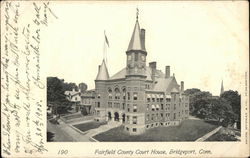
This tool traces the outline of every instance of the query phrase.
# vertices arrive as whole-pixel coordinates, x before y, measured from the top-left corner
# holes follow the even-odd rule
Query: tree
[[[79,89],[81,93],[84,93],[87,89],[87,84],[83,83],[80,83],[79,85]]]
[[[237,91],[228,90],[230,91],[225,91],[225,92],[221,94],[220,98],[222,98],[228,101],[228,102],[232,108],[232,110],[234,113],[236,117],[236,118],[235,122],[236,120],[240,121],[241,106],[240,104],[241,100],[241,96],[239,95]]]
[[[212,98],[212,94],[209,92],[199,90],[201,89],[194,88],[193,89],[189,89],[185,90],[185,95],[186,93],[189,97],[189,101],[190,113],[195,116],[202,117],[202,118],[205,117],[205,112],[206,106],[210,106],[209,105],[205,105],[210,101],[207,100]]]
[[[52,102],[60,100],[63,100],[65,98],[63,88],[63,80],[61,80],[56,77],[47,77],[47,101]]]
[[[67,84],[64,83],[64,80],[60,79],[59,79],[56,77],[47,77],[47,101],[48,105],[52,105],[52,110],[54,114],[60,114],[64,113],[71,107],[72,103],[67,100],[65,95],[64,93],[67,88]]]
[[[204,119],[208,118],[211,113],[210,100],[207,98],[200,98],[195,101],[193,107],[194,105],[194,109],[193,114],[198,117]]]
[[[87,115],[88,114],[85,106],[83,106],[81,110],[82,115]]]
[[[64,93],[66,91],[72,91],[74,88],[76,92],[77,90],[78,92],[78,87],[75,83],[69,82],[71,83],[64,83],[63,85],[63,89]]]

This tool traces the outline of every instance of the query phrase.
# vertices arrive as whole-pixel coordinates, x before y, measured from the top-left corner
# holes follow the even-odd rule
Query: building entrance
[[[114,114],[114,121],[119,121],[119,114],[120,113],[116,112]]]

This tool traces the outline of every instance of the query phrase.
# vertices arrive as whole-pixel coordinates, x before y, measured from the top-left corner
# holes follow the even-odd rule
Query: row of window
[[[132,116],[132,124],[137,124],[137,116]],[[129,125],[130,123],[130,115],[129,117],[128,115],[126,120]]]
[[[159,97],[153,98],[147,97],[147,102],[163,102],[164,99],[162,98],[157,98]],[[133,100],[138,100],[138,94],[137,92],[133,92],[133,96],[132,94]],[[121,94],[119,93],[115,93],[115,95],[114,99],[119,100],[121,98]],[[128,100],[132,99],[131,96],[131,92],[127,92],[127,98]],[[109,99],[113,99],[113,97],[112,93],[109,93],[108,96]],[[171,99],[170,98],[166,98],[166,102],[171,102]],[[124,92],[122,97],[125,101],[126,97],[126,96]],[[176,101],[176,97],[175,96],[177,95],[174,95],[173,101]],[[101,98],[101,95],[99,94],[98,93],[97,98]],[[181,100],[183,99],[179,98],[179,102],[183,101]],[[188,100],[187,97],[186,100]]]
[[[147,102],[162,102],[165,100],[162,98],[152,98],[148,97],[147,100]],[[166,98],[166,102],[171,102],[171,98]],[[182,102],[182,99],[179,99],[179,102]],[[177,101],[174,97],[173,101]]]
[[[159,111],[159,109],[164,110],[164,103],[163,105],[162,103],[160,108],[159,105],[152,105],[150,106],[148,103],[147,106],[147,111],[149,111],[150,107],[152,112],[153,111]],[[112,102],[108,102],[108,108],[123,108],[121,109],[125,110],[125,103],[122,103],[122,107],[120,107],[120,103],[114,103],[114,105],[112,105]],[[127,111],[130,112],[137,112],[137,104],[133,104],[132,110],[130,107],[130,104],[127,104]],[[170,111],[170,104],[166,104],[165,110],[168,111]],[[96,102],[96,107],[100,108],[100,102]],[[172,109],[176,110],[176,104],[174,104],[174,108]],[[188,105],[188,103],[186,103],[185,106],[186,108]],[[180,107],[180,104],[179,105]]]
[[[133,92],[133,100],[137,100],[138,98],[138,93],[137,92]],[[119,93],[115,93],[115,95],[114,99],[119,100],[121,97],[120,98],[121,94]],[[130,100],[131,99],[131,95],[130,92],[127,92],[127,99]],[[109,99],[113,99],[113,95],[110,93],[109,92],[108,97]],[[125,101],[126,97],[125,92],[122,97]]]
[[[166,125],[164,126],[169,126],[170,124],[170,122],[165,122],[167,123],[160,123],[150,124],[146,125],[147,130],[149,128],[158,127],[159,125],[163,126]]]
[[[163,113],[160,113],[160,116],[157,112],[157,114],[151,114],[151,118],[149,113],[148,115],[147,113],[146,121],[152,120],[152,121],[160,119],[163,119],[164,115]],[[170,113],[166,113],[165,115],[167,120],[168,119],[170,118]]]
[[[137,132],[137,128],[132,128],[132,132]],[[126,130],[129,131],[129,129],[130,128],[126,127]]]
[[[151,105],[151,107],[148,103],[147,105],[147,110],[148,112],[150,108],[152,112],[153,111],[158,111],[159,109],[164,110],[164,103],[163,105],[162,103],[160,108],[158,104],[156,105]],[[165,110],[170,110],[170,104],[166,104],[166,106]]]
[[[155,113],[157,114],[150,114],[152,115],[148,114],[147,113],[146,120],[147,121],[151,121],[149,120],[153,121],[158,120],[160,119],[161,121],[164,117],[164,113],[160,113],[160,116],[159,113]],[[168,120],[170,119],[170,113],[165,113],[165,119]],[[175,121],[176,117],[176,113],[174,113],[173,114],[173,118]],[[178,112],[177,115],[178,113],[178,117],[181,117],[181,112]],[[185,110],[185,114],[187,115],[188,114],[188,110]],[[184,112],[182,109],[182,114],[183,116]]]
[[[82,102],[84,104],[91,104],[92,103],[92,99],[83,99]]]
[[[117,108],[122,108],[124,111],[125,107],[125,103],[122,103],[121,105],[123,106],[121,107],[120,106],[120,103],[113,103],[112,105],[112,102],[108,102],[108,108]]]

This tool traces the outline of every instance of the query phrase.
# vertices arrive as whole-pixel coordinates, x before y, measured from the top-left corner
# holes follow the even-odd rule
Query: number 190
[[[58,155],[67,155],[68,154],[68,150],[59,150],[58,153]]]

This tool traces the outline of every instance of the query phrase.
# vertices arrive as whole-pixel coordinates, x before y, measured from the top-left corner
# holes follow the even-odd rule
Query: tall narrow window
[[[112,99],[112,94],[111,93],[107,94],[109,95],[109,99]]]
[[[138,98],[138,94],[139,93],[135,92],[133,94],[133,100],[137,100]]]
[[[112,99],[112,90],[110,89],[109,88],[108,93],[109,99]]]
[[[133,106],[133,112],[137,112],[137,105],[135,103]]]
[[[127,117],[127,123],[131,122],[130,121],[130,117],[128,115]]]
[[[138,53],[135,53],[135,61],[138,61]]]
[[[123,95],[122,93],[123,96],[124,101],[126,98],[126,91],[127,90],[123,89]]]
[[[154,120],[154,114],[151,115],[151,120]]]
[[[137,124],[137,116],[133,116],[133,124]]]
[[[130,100],[130,92],[127,93],[128,100]]]
[[[117,88],[115,88],[115,99],[120,99],[120,90]]]

